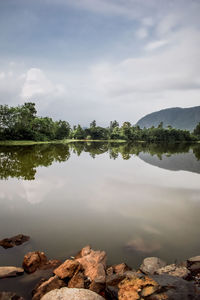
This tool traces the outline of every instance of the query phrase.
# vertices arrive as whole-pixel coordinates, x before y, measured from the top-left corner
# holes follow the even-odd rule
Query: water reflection
[[[90,154],[92,158],[105,153],[108,153],[110,159],[116,159],[120,156],[125,160],[129,159],[133,156],[139,156],[144,161],[148,163],[165,169],[174,170],[183,170],[193,172],[200,173],[200,145],[196,144],[191,145],[187,144],[173,144],[169,145],[153,144],[148,144],[142,143],[138,144],[120,143],[97,143],[76,142],[78,143],[62,144],[54,145],[54,144],[26,146],[14,146],[0,147],[0,179],[7,179],[10,177],[27,180],[34,180],[36,174],[37,168],[42,166],[46,167],[50,166],[55,162],[65,162],[70,158],[70,154],[74,153],[78,156],[85,152]]]
[[[108,254],[109,264],[123,261],[136,268],[145,256],[158,256],[171,263],[177,258],[181,260],[191,256],[199,255],[200,244],[199,237],[200,218],[199,220],[200,202],[199,171],[200,167],[199,152],[199,145],[156,145],[116,143],[112,144],[104,143],[75,143],[66,145],[42,145],[23,147],[0,147],[0,169],[1,178],[6,180],[0,180],[0,238],[11,236],[22,233],[31,237],[29,243],[18,248],[8,250],[0,249],[0,264],[21,264],[25,252],[36,250],[42,250],[51,258],[64,259],[68,256],[73,255],[82,247],[87,244],[91,244],[95,249],[104,249]],[[177,169],[190,172],[173,172]]]

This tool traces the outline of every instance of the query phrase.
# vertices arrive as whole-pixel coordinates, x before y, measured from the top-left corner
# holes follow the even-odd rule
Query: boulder
[[[80,257],[75,260],[78,261],[82,267],[84,271],[84,275],[89,278],[90,282],[94,281],[97,283],[105,283],[106,279],[106,275],[105,271],[106,265],[106,253],[103,251],[95,251],[88,247],[83,248],[81,252],[80,253]]]
[[[68,287],[71,288],[83,288],[85,287],[84,276],[82,272],[76,272],[73,276],[68,283]]]
[[[163,274],[167,274],[173,276],[179,277],[185,279],[189,276],[190,272],[186,267],[182,266],[178,266],[174,264],[170,264],[172,265],[168,265],[157,270],[156,273],[160,275]]]
[[[38,286],[36,287],[32,293],[32,299],[35,300],[40,300],[44,295],[52,290],[61,288],[62,287],[66,287],[66,286],[65,282],[59,279],[58,276],[54,276],[43,282]]]
[[[131,270],[132,269],[125,264],[126,263],[121,263],[121,264],[110,266],[112,267],[107,268],[106,273],[106,285],[115,286],[126,277],[126,272]]]
[[[155,257],[148,257],[144,259],[142,264],[141,265],[139,269],[143,272],[143,273],[148,275],[148,274],[152,275],[150,274],[155,274],[157,270],[161,268],[166,266],[166,263],[159,258]]]
[[[127,271],[131,270],[132,269],[125,264],[126,263],[122,263],[120,264],[111,266],[106,269],[106,273],[107,275],[118,274],[123,274]]]
[[[54,270],[54,274],[58,276],[58,277],[62,279],[66,278],[70,278],[73,277],[74,273],[79,270],[80,270],[80,265],[78,261],[74,260],[69,260],[69,259],[67,260],[57,268]]]
[[[20,275],[22,275],[24,273],[24,269],[18,267],[10,266],[3,266],[1,267],[0,268],[0,280],[1,278],[14,277]]]
[[[60,266],[62,263],[60,260],[54,259],[53,260],[49,260],[45,263],[40,265],[42,266],[39,267],[39,269],[44,270],[50,269],[54,269]]]
[[[195,300],[200,299],[200,295],[197,291],[194,284],[183,279],[182,278],[168,275],[151,275],[152,279],[156,281],[159,285],[161,288],[160,292],[155,295],[151,295],[153,296],[148,299],[153,300],[167,299],[172,300],[186,300],[191,299]]]
[[[24,256],[23,265],[24,270],[28,273],[32,273],[36,271],[36,270],[42,266],[44,266],[47,262],[47,258],[44,253],[44,252],[37,251],[35,252],[30,252],[28,253]]]
[[[75,259],[80,258],[89,254],[90,254],[91,250],[92,250],[90,245],[88,245],[86,246],[79,251],[75,257]]]
[[[106,283],[99,283],[94,281],[93,280],[89,286],[89,290],[90,290],[101,295],[103,295],[105,290],[106,285],[104,284]]]
[[[187,261],[187,268],[192,272],[190,273],[195,274],[200,273],[200,256],[194,256],[196,257],[189,258]]]
[[[158,283],[149,277],[142,275],[135,275],[135,277],[130,279],[125,279],[121,282],[119,283],[118,288],[119,286],[118,299],[121,300],[131,300],[140,299],[144,297],[149,296],[153,294],[160,289],[160,287]]]
[[[19,234],[10,238],[6,238],[0,241],[0,246],[1,246],[6,249],[8,248],[12,248],[12,247],[20,245],[29,240],[31,238],[28,236],[26,236],[22,234]]]
[[[115,286],[116,286],[127,276],[124,274],[111,274],[113,275],[108,275],[106,278],[106,285]]]
[[[134,300],[139,299],[160,300],[179,300],[198,299],[199,295],[197,295],[194,284],[193,284],[182,279],[174,276],[166,275],[152,275],[151,277],[139,274],[134,276],[135,278],[128,279],[124,279],[119,285],[118,300]]]
[[[62,288],[60,289],[56,289],[48,293],[42,297],[42,300],[83,300],[103,300],[105,299],[101,296],[97,294],[92,291],[84,289],[70,288]]]
[[[12,292],[0,292],[0,300],[23,300],[25,299]]]

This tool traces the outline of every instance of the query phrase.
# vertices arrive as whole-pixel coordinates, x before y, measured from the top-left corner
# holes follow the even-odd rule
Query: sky
[[[80,124],[87,127],[92,120],[96,120],[98,125],[107,126],[111,120],[128,121],[134,124],[143,116],[154,111],[170,107],[188,107],[200,105],[200,0],[49,0],[0,0],[0,104],[6,104],[10,106],[21,105],[25,102],[35,102],[39,116],[50,116],[55,120],[65,120],[72,124]]]

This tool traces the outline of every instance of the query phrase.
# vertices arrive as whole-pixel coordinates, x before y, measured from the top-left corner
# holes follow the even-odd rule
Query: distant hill
[[[154,126],[157,127],[161,121],[162,123],[163,121],[163,126],[166,127],[170,125],[175,128],[182,129],[186,129],[192,131],[200,121],[200,106],[195,106],[197,107],[185,108],[180,108],[178,107],[160,110],[161,111],[154,112],[145,116],[138,121],[137,124],[138,125],[142,128],[146,127],[147,128]]]

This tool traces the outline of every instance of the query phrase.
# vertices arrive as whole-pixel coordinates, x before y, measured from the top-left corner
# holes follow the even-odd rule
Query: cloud
[[[148,35],[148,30],[145,28],[141,28],[137,30],[136,33],[136,37],[140,38],[138,39],[143,39],[147,37]]]
[[[25,81],[23,86],[21,95],[24,99],[51,94],[59,94],[63,92],[63,88],[61,85],[57,85],[53,83],[46,77],[44,72],[40,69],[36,68],[30,68],[32,69],[28,70],[25,76]]]
[[[4,72],[0,72],[0,80],[4,79],[5,77],[5,73]]]
[[[158,41],[154,41],[148,44],[145,49],[148,50],[155,50],[168,44],[170,42],[166,40],[160,40]]]

